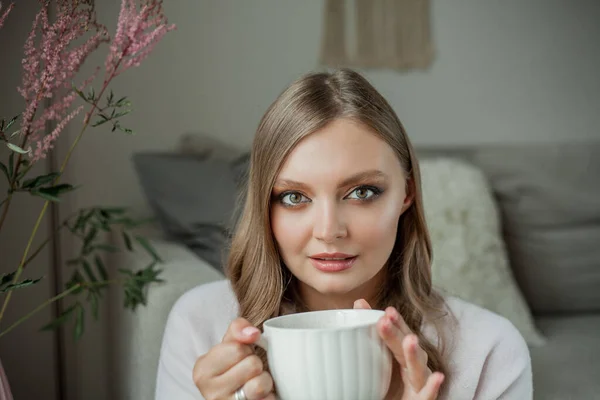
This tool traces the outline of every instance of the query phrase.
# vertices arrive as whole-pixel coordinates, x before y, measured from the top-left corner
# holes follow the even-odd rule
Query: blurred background
[[[429,60],[414,68],[354,65],[348,60],[337,61],[360,70],[389,101],[404,124],[414,145],[419,149],[455,152],[470,148],[470,156],[486,162],[487,158],[472,152],[472,148],[505,149],[495,158],[516,164],[543,153],[559,157],[540,163],[558,174],[571,162],[585,160],[572,175],[557,175],[561,179],[580,182],[585,193],[592,193],[583,200],[590,213],[576,221],[586,226],[585,236],[586,265],[574,284],[592,286],[600,283],[600,264],[596,248],[600,243],[599,180],[598,157],[600,98],[600,4],[592,0],[458,0],[452,1],[432,0],[426,4]],[[135,109],[125,123],[137,132],[134,137],[102,128],[87,132],[71,160],[63,180],[84,186],[63,199],[57,212],[64,216],[81,207],[97,204],[133,207],[139,216],[156,215],[156,207],[148,197],[147,177],[140,177],[133,161],[136,154],[180,152],[185,143],[224,148],[228,153],[241,156],[248,150],[260,117],[285,86],[306,72],[325,69],[328,16],[335,4],[319,0],[202,0],[164,2],[165,14],[178,30],[170,32],[141,66],[117,78],[112,87],[117,97],[127,95]],[[37,330],[51,319],[54,308],[47,308],[0,340],[0,357],[15,399],[99,399],[130,398],[115,389],[117,380],[113,339],[121,333],[107,305],[96,323],[88,318],[85,337],[74,343],[70,329],[56,334]],[[14,88],[20,83],[22,48],[40,3],[33,0],[20,0],[0,33],[0,113],[5,117],[21,111],[22,99]],[[41,204],[37,199],[25,198],[14,209],[0,238],[0,256],[3,272],[14,269],[21,253],[11,250],[24,247]],[[30,268],[31,277],[45,275],[43,282],[16,294],[6,315],[10,322],[56,294],[55,286],[66,277],[53,275],[56,254],[48,247]],[[543,315],[561,299],[535,296],[527,277],[515,271],[532,313]],[[600,297],[588,293],[584,300],[567,298],[557,314],[587,315],[600,310]],[[96,1],[99,20],[114,30],[121,4],[118,0]],[[591,341],[600,331],[600,318],[596,315],[591,323],[584,322],[588,333],[559,340],[588,340],[597,355],[600,341]],[[61,161],[77,133],[78,124],[69,125],[57,143],[56,158]],[[573,393],[583,385],[593,385],[594,363],[585,365],[586,377],[562,382]],[[550,365],[557,370],[576,368],[585,354],[579,359]],[[104,61],[105,52],[100,51],[85,66],[88,70]],[[350,0],[347,4],[344,18],[351,22],[357,9]],[[73,249],[68,237],[60,243],[63,259]],[[529,149],[517,160],[509,157],[518,148]],[[568,161],[560,161],[561,148],[570,148]],[[576,272],[556,267],[569,278]],[[53,229],[49,220],[41,226],[47,232]],[[49,162],[36,168],[50,170],[54,166]],[[582,288],[578,286],[563,289],[570,294]],[[596,153],[582,153],[583,149],[595,148]],[[352,26],[344,27],[352,38]]]

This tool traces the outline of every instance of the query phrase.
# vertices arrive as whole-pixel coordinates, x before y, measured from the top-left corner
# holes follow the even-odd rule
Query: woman
[[[518,331],[506,319],[455,298],[443,298],[431,288],[431,245],[424,217],[418,162],[404,129],[390,105],[361,75],[347,69],[330,73],[313,73],[298,79],[280,95],[263,116],[254,139],[245,205],[231,245],[227,268],[228,280],[201,286],[183,295],[172,310],[165,330],[157,383],[157,399],[275,399],[273,382],[269,373],[264,351],[252,344],[258,340],[263,321],[287,313],[340,308],[375,308],[387,310],[376,328],[397,360],[387,399],[532,399],[531,365],[527,346]]]

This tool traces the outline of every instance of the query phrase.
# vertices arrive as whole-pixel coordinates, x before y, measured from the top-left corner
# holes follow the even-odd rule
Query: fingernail
[[[253,335],[255,333],[260,331],[256,328],[251,326],[243,329],[242,332],[243,335],[249,337]]]
[[[411,341],[413,350],[417,351],[416,350],[419,345],[419,340],[417,336],[413,336]]]
[[[442,374],[440,374],[439,378],[438,376],[438,381],[440,385],[444,382],[445,378],[446,377]]]
[[[386,311],[388,312],[386,313],[394,323],[398,322],[399,315],[396,309],[392,307],[389,307]]]

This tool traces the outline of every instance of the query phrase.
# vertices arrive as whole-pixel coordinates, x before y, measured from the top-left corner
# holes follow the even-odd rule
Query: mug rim
[[[378,319],[374,322],[367,322],[355,324],[348,326],[329,327],[319,328],[291,328],[272,326],[271,323],[287,319],[293,319],[294,317],[303,316],[309,314],[325,314],[335,312],[353,312],[375,314],[381,316],[385,315],[385,311],[376,309],[331,309],[329,310],[311,311],[284,315],[268,319],[268,320],[263,323],[263,328],[269,328],[270,330],[301,331],[319,332],[349,330],[373,326],[377,323]]]

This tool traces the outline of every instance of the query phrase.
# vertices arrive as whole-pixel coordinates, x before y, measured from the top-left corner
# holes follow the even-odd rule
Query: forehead
[[[282,179],[295,179],[299,178],[308,179],[322,179],[324,175],[341,178],[368,170],[378,169],[389,175],[402,174],[402,169],[394,151],[387,143],[365,126],[357,122],[346,119],[340,119],[332,122],[321,129],[303,138],[291,152],[286,159],[278,177]]]

